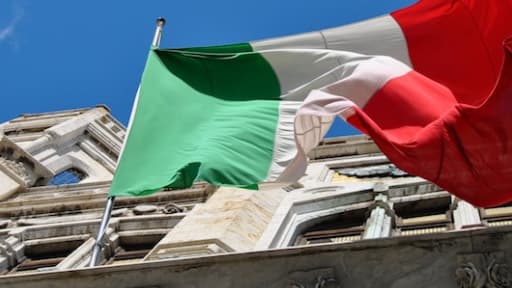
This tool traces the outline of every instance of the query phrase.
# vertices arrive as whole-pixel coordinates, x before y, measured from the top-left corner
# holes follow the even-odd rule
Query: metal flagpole
[[[111,214],[114,204],[115,197],[111,196],[113,197],[108,197],[103,215],[98,233],[96,239],[96,240],[91,257],[89,267],[93,267],[97,265],[99,261],[99,256],[104,245],[104,237],[107,226],[111,216]]]
[[[164,24],[165,26],[166,20],[162,17],[158,17],[156,21],[156,25],[157,25],[154,36],[153,40],[152,45],[156,47],[159,47],[160,44],[161,34]]]
[[[89,267],[93,267],[97,265],[100,259],[100,255],[101,251],[104,246],[104,237],[111,215],[114,206],[115,196],[109,196],[107,200],[96,239],[95,244],[91,256]],[[152,46],[158,47],[160,43],[162,29],[165,24],[165,19],[159,16],[156,21],[156,28],[152,43]]]

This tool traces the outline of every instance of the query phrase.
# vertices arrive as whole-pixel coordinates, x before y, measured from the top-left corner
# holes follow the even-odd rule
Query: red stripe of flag
[[[415,71],[389,81],[371,99],[363,109],[356,108],[357,113],[347,120],[352,124],[365,130],[376,142],[389,159],[406,171],[432,181],[455,195],[477,206],[492,206],[512,201],[512,41],[508,41],[503,54],[503,41],[512,34],[512,0],[424,0],[410,7],[398,11],[392,14],[403,30]]]

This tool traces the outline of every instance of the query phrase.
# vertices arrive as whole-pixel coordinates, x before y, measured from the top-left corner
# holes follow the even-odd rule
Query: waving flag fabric
[[[384,153],[401,169],[430,180],[463,199],[480,206],[496,205],[512,200],[511,163],[512,112],[510,62],[503,44],[512,31],[512,0],[481,1],[477,0],[425,0],[389,15],[350,25],[311,33],[234,45],[176,50],[154,49],[150,53],[131,121],[130,130],[111,189],[111,195],[141,195],[151,193],[164,187],[181,188],[190,186],[194,181],[203,180],[219,185],[245,186],[264,181],[295,181],[303,175],[306,165],[306,155],[321,139],[329,127],[334,115],[339,115],[374,139]]]

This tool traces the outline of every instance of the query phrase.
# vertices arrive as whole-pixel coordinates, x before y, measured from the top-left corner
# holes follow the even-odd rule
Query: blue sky
[[[107,104],[116,118],[126,125],[148,50],[154,31],[156,17],[163,16],[167,21],[161,43],[161,47],[184,47],[213,45],[242,42],[333,27],[381,15],[411,4],[416,0],[392,0],[386,1],[364,0],[351,1],[341,0],[294,1],[288,0],[235,1],[229,0],[205,1],[128,1],[0,0],[0,123],[24,113],[35,113],[94,106],[98,104]],[[330,133],[353,134],[358,133],[340,121]]]

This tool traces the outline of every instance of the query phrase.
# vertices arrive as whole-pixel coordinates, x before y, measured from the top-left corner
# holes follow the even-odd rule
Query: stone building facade
[[[326,287],[512,287],[512,205],[481,209],[454,197],[428,181],[408,174],[391,164],[367,136],[352,136],[327,139],[309,155],[310,161],[306,175],[296,183],[263,184],[258,191],[211,186],[205,183],[197,183],[189,189],[159,192],[149,196],[117,198],[105,238],[100,267],[87,268],[107,194],[126,131],[104,105],[93,108],[21,116],[0,125],[0,287]]]

